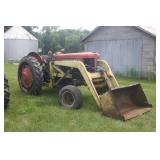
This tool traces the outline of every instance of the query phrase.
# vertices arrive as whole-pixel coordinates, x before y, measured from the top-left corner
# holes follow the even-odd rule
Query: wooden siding
[[[89,37],[83,42],[85,43],[90,41],[107,40],[111,40],[128,39],[143,39],[143,37],[146,37],[147,39],[151,37],[152,36],[147,36],[149,35],[140,30],[134,27],[130,26],[103,26],[101,27]]]
[[[156,56],[156,40],[154,40],[150,37],[145,35],[144,37],[143,35],[143,46],[142,61],[142,77],[155,77],[156,71],[156,62],[155,64],[156,60],[155,58]]]
[[[98,52],[102,55],[100,56],[107,61],[111,67],[113,71],[114,72],[121,73],[126,75],[129,71],[136,71],[137,73],[141,71],[141,54],[139,53],[142,53],[142,41],[140,40],[136,39],[134,40],[120,40],[104,41],[100,41],[88,42],[86,48],[87,46],[86,50],[91,51]]]
[[[99,52],[102,56],[102,57],[106,59],[111,66],[114,72],[119,72],[126,75],[129,70],[134,70],[140,73],[142,77],[147,77],[151,75],[155,76],[155,56],[156,52],[155,47],[156,39],[153,37],[134,27],[128,26],[103,26],[95,32],[89,37],[84,41],[85,50]]]

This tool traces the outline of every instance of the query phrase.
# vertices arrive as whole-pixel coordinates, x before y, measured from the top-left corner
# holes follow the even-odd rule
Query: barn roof
[[[17,39],[28,40],[26,39],[31,40],[37,40],[37,38],[36,38],[30,33],[22,27],[20,26],[14,26],[12,27],[8,30],[6,31],[4,35],[4,39]]]
[[[156,37],[156,32],[155,28],[147,26],[146,27],[142,26],[133,26],[136,28],[148,34],[153,37]],[[99,29],[100,29],[101,26],[96,27],[90,34],[88,34],[83,40],[82,38],[82,42],[86,40],[88,38]]]
[[[154,37],[156,37],[156,32],[155,28],[148,26],[137,26],[135,27],[141,30]]]

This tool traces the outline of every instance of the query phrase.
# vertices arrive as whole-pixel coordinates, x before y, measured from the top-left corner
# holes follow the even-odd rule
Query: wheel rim
[[[64,106],[71,108],[75,102],[75,99],[72,93],[68,91],[65,91],[62,95],[62,102]]]
[[[33,79],[32,72],[31,68],[27,65],[26,66],[22,68],[21,77],[21,81],[22,85],[26,88],[30,88],[32,84]]]

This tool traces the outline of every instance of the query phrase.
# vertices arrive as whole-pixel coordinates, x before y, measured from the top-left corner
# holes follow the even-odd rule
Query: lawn
[[[155,131],[156,129],[156,81],[139,80],[123,78],[117,78],[121,86],[122,85],[127,85],[135,83],[140,82],[150,103],[153,105],[153,109],[149,112],[139,117],[129,120],[125,122],[118,120],[112,119],[102,115],[100,109],[96,105],[95,101],[86,87],[82,87],[80,88],[84,98],[84,102],[82,108],[78,110],[68,109],[59,106],[57,101],[58,93],[53,89],[44,87],[41,96],[31,96],[27,94],[21,92],[18,85],[17,76],[17,65],[11,64],[5,64],[5,72],[9,80],[10,90],[11,93],[9,107],[5,112],[4,122],[5,124],[5,131],[41,131]]]

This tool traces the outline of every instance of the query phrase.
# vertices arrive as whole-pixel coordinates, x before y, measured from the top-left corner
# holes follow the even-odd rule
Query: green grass
[[[153,105],[153,109],[149,112],[139,117],[129,120],[125,122],[118,120],[112,119],[102,115],[100,110],[97,106],[93,98],[86,87],[81,87],[81,91],[84,98],[84,102],[82,108],[78,110],[68,109],[59,106],[58,101],[57,103],[58,93],[54,89],[48,88],[43,88],[43,93],[39,96],[31,96],[20,91],[17,80],[17,66],[13,64],[5,64],[5,72],[9,80],[10,90],[11,94],[9,106],[8,110],[5,111],[5,131],[155,131],[156,125],[156,85],[155,81],[138,80],[142,85],[149,101]],[[121,86],[122,85],[127,85],[132,84],[138,81],[134,79],[121,78],[117,78]]]

